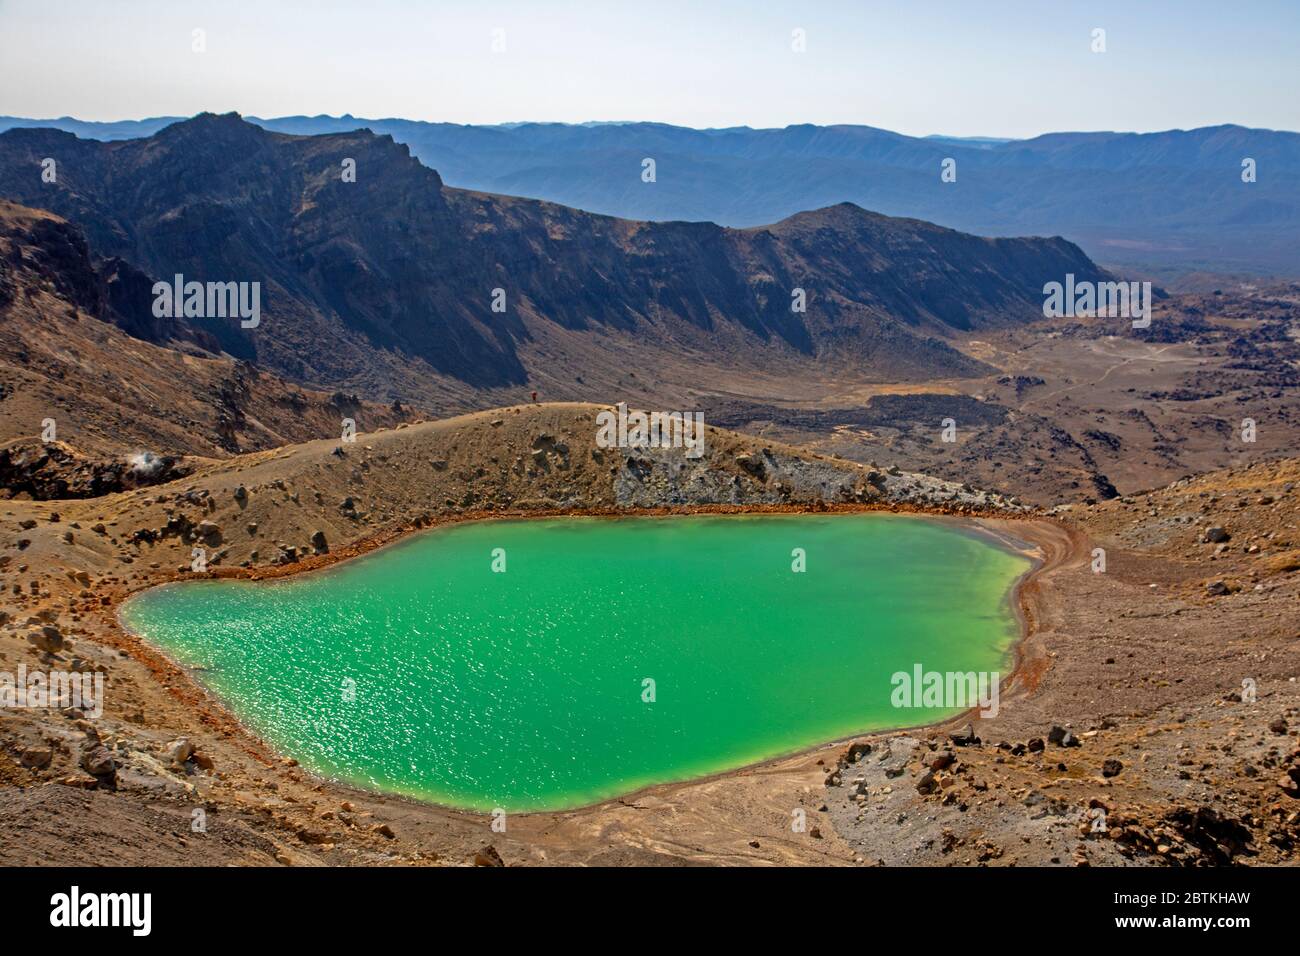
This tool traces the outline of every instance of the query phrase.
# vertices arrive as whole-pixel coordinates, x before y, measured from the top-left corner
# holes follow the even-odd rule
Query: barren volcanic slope
[[[1077,247],[1061,239],[981,239],[914,220],[891,219],[845,204],[798,215],[768,227],[732,231],[707,223],[641,223],[588,214],[552,204],[453,190],[390,138],[365,131],[310,137],[272,133],[232,115],[205,114],[142,139],[102,144],[52,130],[12,130],[0,135],[0,194],[54,212],[83,227],[95,253],[120,257],[155,278],[262,282],[264,319],[256,331],[212,319],[202,326],[228,353],[308,385],[353,388],[369,398],[415,400],[433,409],[464,407],[465,386],[502,389],[542,380],[550,397],[623,398],[631,365],[653,379],[666,351],[737,370],[786,367],[795,375],[833,368],[861,379],[975,375],[985,367],[941,340],[956,331],[1002,326],[1040,315],[1042,285],[1072,272],[1082,280],[1102,275]],[[42,159],[56,160],[57,182],[42,181]],[[792,309],[796,289],[806,292],[807,312]],[[343,163],[356,162],[356,182],[343,181]],[[505,312],[492,311],[495,288],[504,291]]]
[[[352,417],[363,429],[393,424],[410,416],[407,409],[362,402],[344,393],[327,395],[293,386],[243,361],[219,353],[211,337],[182,321],[166,327],[138,304],[125,289],[150,283],[120,260],[93,262],[81,231],[53,215],[0,201],[0,485],[6,496],[45,498],[87,497],[175,477],[195,466],[181,457],[216,458],[339,432],[342,417]]]
[[[1006,329],[974,333],[955,342],[998,371],[980,378],[861,386],[834,382],[774,383],[761,401],[739,394],[701,399],[710,422],[864,461],[907,466],[1014,494],[1045,507],[1158,487],[1183,476],[1292,454],[1300,442],[1300,286],[1280,286],[1246,293],[1171,296],[1156,304],[1150,329],[1136,330],[1116,319],[1052,319]],[[940,423],[950,417],[955,423],[955,442],[943,442]],[[1253,422],[1253,442],[1243,439],[1243,423]]]

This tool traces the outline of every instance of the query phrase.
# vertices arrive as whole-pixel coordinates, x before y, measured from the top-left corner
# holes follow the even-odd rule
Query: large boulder
[[[96,744],[85,750],[80,758],[80,765],[86,772],[100,780],[110,782],[116,779],[116,764],[110,752],[104,746]]]
[[[29,633],[27,637],[28,641],[41,651],[53,654],[65,648],[65,641],[58,626],[47,624]]]
[[[193,744],[188,738],[182,737],[169,743],[166,748],[169,757],[175,765],[183,765],[194,755],[195,749]]]

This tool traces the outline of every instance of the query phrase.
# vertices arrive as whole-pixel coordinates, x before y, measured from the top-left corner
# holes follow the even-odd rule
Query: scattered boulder
[[[183,765],[195,754],[195,748],[189,738],[182,737],[169,743],[166,749],[169,757],[175,765]]]
[[[1123,763],[1117,759],[1111,758],[1104,761],[1102,768],[1102,773],[1104,777],[1111,778],[1119,775],[1123,769]]]
[[[936,771],[946,769],[956,762],[956,756],[951,750],[942,750],[926,757],[923,762],[931,770]]]
[[[1053,726],[1048,737],[1048,742],[1061,747],[1070,747],[1079,746],[1079,740],[1072,732],[1065,728],[1058,726]]]
[[[330,552],[324,531],[318,529],[312,534],[310,543],[317,554],[322,554]]]
[[[28,634],[27,640],[38,649],[44,652],[53,654],[63,649],[66,643],[59,628],[54,625],[46,624]]]
[[[116,764],[110,752],[104,746],[97,744],[88,748],[81,756],[80,765],[85,771],[100,780],[110,782],[116,779]]]
[[[863,756],[870,754],[872,750],[871,744],[866,742],[854,742],[849,747],[844,756],[844,762],[849,763],[856,763]]]
[[[980,739],[976,734],[972,724],[968,723],[964,727],[950,735],[950,739],[952,743],[958,746],[963,746],[974,745],[980,743]]]
[[[475,853],[473,861],[475,866],[490,867],[504,867],[505,863],[496,849],[491,845],[486,845]]]
[[[44,747],[23,749],[19,755],[19,763],[25,768],[32,770],[42,770],[48,768],[52,762],[54,754],[51,749]]]
[[[1202,543],[1222,543],[1230,540],[1230,534],[1222,526],[1210,526],[1205,529],[1202,536]]]

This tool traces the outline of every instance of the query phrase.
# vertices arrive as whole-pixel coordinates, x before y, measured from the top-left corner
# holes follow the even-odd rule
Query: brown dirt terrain
[[[1300,761],[1295,728],[1300,710],[1300,586],[1295,549],[1300,523],[1295,491],[1300,463],[1291,459],[1180,482],[1149,494],[1058,512],[1082,545],[1023,590],[1032,630],[1023,647],[1024,664],[1005,694],[997,717],[973,721],[982,746],[957,745],[946,732],[880,735],[867,739],[874,751],[842,769],[839,784],[823,792],[837,830],[862,859],[887,863],[1154,864],[1293,863],[1300,832]],[[1228,542],[1203,543],[1208,527],[1227,528]],[[1060,746],[1050,740],[1054,726],[1069,732],[1074,743]],[[1093,572],[1093,547],[1104,550],[1105,571]],[[923,783],[924,770],[941,763],[932,781]],[[1255,687],[1255,701],[1242,699],[1245,684]],[[1206,586],[1224,580],[1227,593]]]
[[[1177,295],[1156,303],[1151,329],[1135,330],[1119,319],[1055,319],[966,337],[956,343],[971,356],[997,369],[996,374],[976,378],[936,380],[927,383],[863,384],[842,380],[762,382],[762,391],[729,390],[724,377],[714,394],[695,397],[711,422],[856,460],[901,465],[1011,494],[1046,507],[1160,486],[1182,477],[1289,455],[1300,445],[1300,291],[1293,284],[1252,292]],[[953,419],[955,442],[944,441],[942,422]],[[1242,439],[1245,419],[1255,422],[1253,441]]]
[[[593,405],[520,406],[362,435],[352,445],[323,440],[206,464],[180,481],[84,501],[10,501],[0,507],[0,566],[5,592],[0,671],[51,666],[103,670],[109,680],[105,712],[97,721],[69,709],[0,711],[0,863],[467,864],[694,864],[1060,862],[1290,861],[1299,803],[1280,781],[1294,779],[1297,652],[1296,461],[1263,465],[1047,518],[1012,517],[1009,502],[915,475],[893,474],[710,428],[705,460],[683,478],[651,454],[594,448]],[[118,627],[114,609],[126,593],[187,573],[193,546],[207,549],[216,574],[280,575],[338,560],[424,525],[501,514],[750,509],[895,508],[980,514],[983,528],[1036,549],[1045,565],[1021,592],[1030,633],[996,719],[976,721],[982,746],[962,746],[922,794],[920,756],[949,749],[937,730],[859,737],[873,749],[825,786],[843,743],[704,780],[659,787],[580,811],[511,816],[506,833],[494,833],[487,817],[348,788],[313,777],[250,736],[187,674]],[[1081,745],[1017,754],[1015,745],[1047,735],[1054,724],[1070,729]],[[1105,804],[1110,837],[1079,835],[1079,817],[1092,799]],[[27,639],[46,622],[59,627],[64,644],[47,657]],[[1196,543],[1210,522],[1228,528],[1228,548]],[[1257,682],[1257,704],[1227,700],[1248,676]],[[178,762],[168,750],[179,737],[189,739],[196,753]],[[1091,572],[1091,545],[1106,548],[1106,572]],[[791,831],[792,810],[807,809],[809,829]],[[1207,593],[1208,577],[1224,578],[1226,594]],[[1124,766],[1115,778],[1099,775],[1112,757]],[[207,832],[191,829],[200,809]]]

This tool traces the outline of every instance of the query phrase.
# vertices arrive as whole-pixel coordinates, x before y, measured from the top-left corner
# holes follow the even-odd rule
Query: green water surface
[[[867,730],[916,725],[949,715],[943,710],[893,707],[891,675],[921,664],[926,670],[1003,671],[1018,629],[1008,596],[1029,560],[948,523],[902,516],[822,515],[489,521],[436,529],[326,570],[270,582],[200,581],[161,586],[133,598],[121,610],[125,625],[190,667],[258,734],[314,772],[352,783],[478,810],[550,810],[584,805],[658,783],[714,773]],[[493,551],[505,549],[505,573],[493,572]],[[806,554],[806,571],[792,571],[796,547]]]

